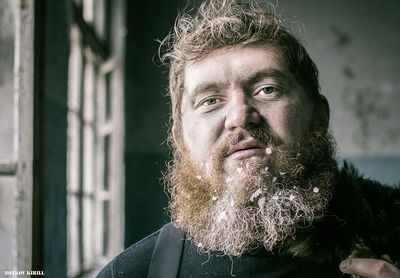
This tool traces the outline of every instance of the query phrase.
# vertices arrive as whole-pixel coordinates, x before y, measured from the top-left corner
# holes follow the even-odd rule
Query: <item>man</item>
[[[287,32],[280,18],[253,2],[238,4],[231,0],[211,1],[203,2],[194,16],[184,14],[177,20],[174,32],[161,45],[167,48],[162,60],[169,63],[172,112],[171,144],[174,159],[165,178],[171,197],[169,207],[173,223],[132,246],[119,255],[100,273],[99,277],[339,277],[344,273],[366,277],[400,277],[400,271],[395,265],[400,256],[399,247],[400,226],[398,220],[400,193],[398,189],[382,186],[375,182],[360,178],[352,167],[345,164],[340,170],[334,158],[334,144],[329,132],[329,108],[326,98],[319,93],[318,73],[316,67],[301,44]]]

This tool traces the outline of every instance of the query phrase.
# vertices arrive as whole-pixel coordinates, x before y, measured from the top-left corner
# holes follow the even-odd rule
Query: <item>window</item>
[[[68,161],[67,165],[68,241],[68,277],[80,277],[97,270],[123,249],[123,122],[122,51],[111,42],[118,41],[117,45],[124,45],[120,42],[123,38],[122,24],[115,20],[114,14],[122,2],[106,0],[96,1],[74,1],[74,23],[71,27],[71,53],[69,67],[68,120]]]

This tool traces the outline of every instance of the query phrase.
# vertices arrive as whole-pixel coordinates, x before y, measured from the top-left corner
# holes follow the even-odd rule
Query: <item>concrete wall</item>
[[[344,1],[346,0],[327,1],[305,0],[301,1],[281,0],[278,7],[291,19],[302,22],[303,27],[293,26],[305,44],[309,53],[316,63],[320,71],[322,93],[326,95],[331,105],[331,125],[338,142],[339,155],[344,156],[377,155],[400,155],[400,96],[399,63],[400,57],[400,37],[398,33],[400,2],[388,0],[381,1],[371,0],[366,1],[360,0]]]
[[[354,163],[364,175],[389,184],[399,183],[400,155],[400,91],[399,68],[398,63],[400,59],[400,37],[397,29],[399,17],[400,2],[391,0],[377,1],[378,0],[327,1],[305,0],[301,1],[287,0],[280,0],[278,9],[291,20],[302,24],[292,24],[293,29],[304,43],[308,51],[320,70],[320,80],[322,93],[328,98],[331,108],[331,126],[338,145],[338,157],[347,159]]]

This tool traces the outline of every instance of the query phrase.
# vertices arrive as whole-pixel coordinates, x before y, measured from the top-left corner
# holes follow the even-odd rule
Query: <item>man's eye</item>
[[[219,107],[220,104],[224,101],[225,97],[223,96],[216,96],[215,95],[211,96],[205,97],[195,102],[194,107],[195,109],[199,109],[204,112],[205,111],[209,112]]]
[[[269,95],[275,93],[279,92],[278,91],[278,88],[273,86],[270,86],[262,88],[259,92],[259,94]]]
[[[221,101],[217,98],[210,98],[205,100],[200,104],[206,106],[210,106],[215,104]]]

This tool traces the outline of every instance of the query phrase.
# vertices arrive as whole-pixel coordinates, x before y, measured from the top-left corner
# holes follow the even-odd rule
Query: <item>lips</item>
[[[264,152],[264,150],[267,146],[252,138],[251,138],[240,141],[239,143],[238,143],[234,145],[229,148],[227,153],[227,157],[241,157],[253,155],[258,154]]]

